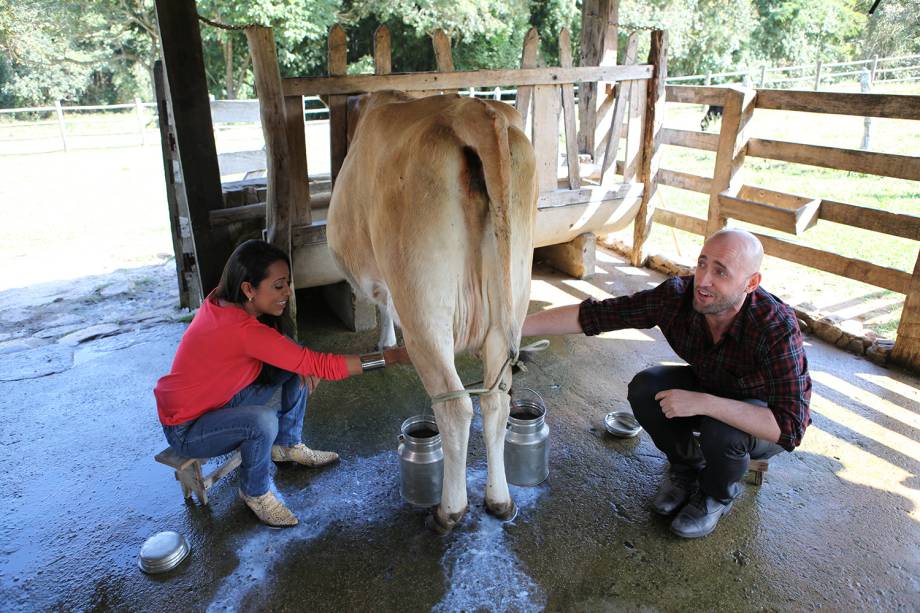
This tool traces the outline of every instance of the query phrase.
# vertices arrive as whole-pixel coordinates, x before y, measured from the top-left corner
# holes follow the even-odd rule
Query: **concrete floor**
[[[920,609],[920,396],[917,377],[878,366],[809,338],[807,350],[815,385],[812,424],[799,451],[774,458],[763,487],[750,486],[710,538],[682,541],[646,508],[667,465],[645,434],[625,441],[605,435],[600,419],[610,410],[627,409],[625,386],[638,369],[676,359],[657,331],[623,331],[592,338],[558,338],[514,384],[538,389],[546,398],[551,439],[551,476],[536,488],[511,488],[521,512],[513,522],[504,524],[486,515],[482,506],[485,466],[479,420],[474,421],[469,458],[470,511],[460,528],[443,538],[423,528],[424,513],[400,501],[395,439],[403,419],[426,410],[426,396],[411,369],[391,369],[339,383],[323,383],[311,399],[304,437],[309,446],[340,451],[341,463],[318,471],[283,467],[275,474],[276,487],[302,520],[298,527],[281,531],[260,526],[237,497],[235,474],[213,487],[208,508],[184,503],[170,470],[151,459],[165,444],[157,422],[151,388],[167,369],[185,326],[179,322],[158,324],[79,346],[71,368],[44,377],[0,383],[0,452],[3,511],[0,521],[0,601],[2,610],[309,610],[318,611],[385,610],[415,611],[500,610],[915,610]],[[591,284],[539,269],[533,287],[532,309],[638,290],[659,283],[661,274],[632,268],[615,256],[600,254],[600,273]],[[136,558],[144,538],[168,528],[185,534],[192,546],[190,558],[166,575],[146,576],[137,569]],[[373,345],[373,334],[347,334],[320,308],[309,309],[307,293],[300,304],[310,322],[303,330],[312,348],[355,353]],[[465,382],[481,378],[474,359],[458,360]]]

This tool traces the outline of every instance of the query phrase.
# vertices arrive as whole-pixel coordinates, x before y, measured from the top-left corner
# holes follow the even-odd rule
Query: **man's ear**
[[[755,272],[749,279],[748,283],[745,289],[746,293],[751,293],[755,291],[760,284],[762,278],[760,272]]]

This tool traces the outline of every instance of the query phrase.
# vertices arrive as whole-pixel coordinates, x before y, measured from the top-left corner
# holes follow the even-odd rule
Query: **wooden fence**
[[[743,184],[741,174],[746,157],[753,157],[875,175],[920,181],[920,157],[857,150],[749,137],[746,128],[757,109],[766,109],[912,120],[920,120],[920,96],[771,90],[734,87],[667,86],[667,102],[688,103],[724,106],[724,111],[720,134],[662,128],[660,143],[716,152],[713,177],[706,177],[665,168],[658,169],[657,183],[709,195],[708,215],[706,219],[659,207],[652,212],[652,221],[690,232],[707,236],[726,225],[729,218],[794,235],[801,235],[821,219],[916,241],[920,238],[920,217],[890,212],[849,203],[777,191],[764,187]],[[758,234],[767,254],[786,260],[907,295],[892,355],[892,361],[920,370],[920,255],[912,273],[797,244],[781,238]]]

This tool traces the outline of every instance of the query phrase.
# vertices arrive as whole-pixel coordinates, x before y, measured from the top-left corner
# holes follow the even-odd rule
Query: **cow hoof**
[[[436,510],[426,517],[425,523],[427,527],[436,533],[442,536],[449,534],[455,526],[459,523],[466,511],[466,509],[460,512],[448,515],[446,519],[441,517],[439,510]]]
[[[501,504],[486,502],[486,509],[489,514],[503,521],[511,521],[516,517],[518,509],[513,500],[510,500],[506,503],[501,503]]]

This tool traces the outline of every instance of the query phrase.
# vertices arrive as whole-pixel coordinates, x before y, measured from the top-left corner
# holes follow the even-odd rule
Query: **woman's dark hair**
[[[247,282],[256,288],[268,275],[268,269],[275,262],[284,261],[290,270],[290,259],[284,251],[264,241],[258,240],[248,240],[236,247],[226,262],[219,282],[213,294],[213,298],[243,306],[248,300],[241,288],[242,282]],[[275,329],[280,333],[293,338],[294,326],[286,306],[285,310],[280,317],[264,314],[259,317],[259,321]],[[262,384],[271,383],[279,370],[265,363],[256,383]]]

